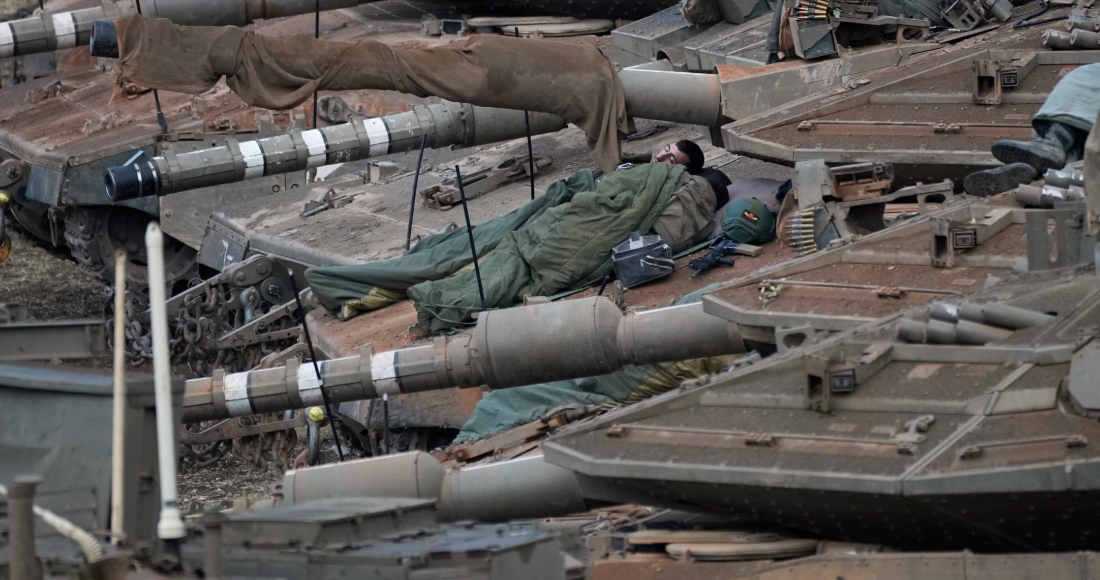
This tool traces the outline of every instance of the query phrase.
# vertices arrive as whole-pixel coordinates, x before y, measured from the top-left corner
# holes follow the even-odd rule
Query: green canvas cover
[[[331,310],[342,310],[344,318],[352,316],[359,311],[375,309],[405,298],[408,288],[425,281],[443,278],[471,264],[472,260],[466,229],[460,228],[445,234],[432,235],[423,239],[404,255],[394,259],[360,265],[311,268],[306,271],[306,277],[321,304]],[[480,259],[494,249],[507,234],[521,227],[550,208],[569,202],[576,193],[595,189],[595,182],[591,169],[583,169],[562,180],[553,183],[543,195],[509,213],[473,227],[475,245]]]
[[[578,193],[568,202],[548,208],[518,228],[508,232],[496,247],[479,261],[485,294],[485,307],[500,308],[514,306],[524,295],[549,296],[565,290],[599,281],[611,270],[611,248],[626,239],[632,231],[648,232],[665,206],[684,173],[684,166],[669,167],[663,164],[642,164],[607,174],[594,189]],[[472,314],[481,309],[477,280],[472,267],[442,279],[423,282],[408,289],[407,294],[415,303],[420,327],[431,334],[469,323]]]
[[[703,375],[717,373],[743,355],[732,355],[661,364],[626,367],[619,371],[606,375],[539,384],[490,392],[479,402],[457,437],[456,441],[476,439],[489,434],[494,434],[533,421],[559,407],[571,404],[611,406],[636,402],[678,387],[682,381]],[[700,301],[703,294],[719,284],[714,284],[682,297],[676,304],[687,304]]]

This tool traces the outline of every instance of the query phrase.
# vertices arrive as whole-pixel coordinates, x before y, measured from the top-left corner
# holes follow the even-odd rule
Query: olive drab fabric
[[[441,46],[422,48],[391,47],[375,41],[346,43],[318,40],[307,36],[271,37],[233,27],[184,27],[165,20],[132,15],[117,21],[119,48],[119,79],[146,87],[199,95],[213,87],[224,75],[228,87],[250,105],[273,109],[289,109],[310,98],[316,90],[390,89],[421,97],[434,97],[475,105],[558,114],[587,134],[587,144],[601,169],[611,173],[620,162],[620,137],[629,132],[624,93],[613,64],[595,46],[540,39],[523,39],[494,35],[477,35]]]
[[[685,173],[679,185],[653,225],[653,231],[666,240],[672,248],[672,253],[677,254],[708,239],[711,235],[716,221],[716,201],[713,189],[709,182],[702,176],[692,176]]]
[[[520,301],[524,295],[547,296],[600,281],[611,269],[611,248],[628,238],[632,231],[649,232],[685,172],[683,165],[644,164],[606,174],[594,190],[577,193],[569,202],[552,207],[507,235],[479,264],[488,308],[510,307]],[[472,322],[472,314],[482,309],[475,272],[470,268],[440,280],[427,281],[409,288],[408,295],[415,303],[420,327],[431,334]]]
[[[635,231],[651,231],[681,185],[694,181],[684,178],[684,166],[645,164],[607,174],[597,185],[590,170],[583,170],[551,186],[546,193],[511,213],[474,227],[474,233],[487,308],[512,307],[526,295],[547,296],[600,281],[611,269],[611,249]],[[362,265],[313,268],[305,273],[319,301],[329,309],[343,309],[346,315],[383,306],[406,296],[414,302],[420,327],[432,334],[472,323],[472,315],[481,309],[481,299],[464,228],[445,234],[427,237],[401,258]]]
[[[679,362],[626,367],[612,374],[547,383],[530,386],[491,391],[479,402],[457,437],[456,441],[469,440],[496,433],[533,421],[559,407],[576,404],[610,407],[633,403],[679,387],[682,381],[706,374],[714,374],[720,372],[742,355],[727,355]]]
[[[406,291],[411,287],[424,281],[444,278],[470,265],[472,260],[466,228],[459,228],[448,233],[431,235],[421,240],[404,255],[394,259],[352,266],[336,266],[312,268],[306,271],[306,277],[322,305],[331,310],[340,310],[344,319],[353,316],[360,311],[372,310],[406,298]],[[550,208],[570,201],[577,192],[595,189],[595,181],[591,170],[584,169],[552,184],[544,194],[505,215],[475,226],[473,230],[476,248],[480,258],[495,249],[506,234],[521,227]]]

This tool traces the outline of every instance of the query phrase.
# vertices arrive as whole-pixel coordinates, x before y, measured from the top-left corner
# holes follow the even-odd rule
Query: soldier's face
[[[654,155],[652,159],[652,163],[662,163],[669,166],[682,165],[686,165],[689,160],[688,156],[677,147],[674,143],[670,143]]]

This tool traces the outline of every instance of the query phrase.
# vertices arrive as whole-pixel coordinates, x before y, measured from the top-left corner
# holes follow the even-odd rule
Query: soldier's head
[[[652,163],[663,163],[670,166],[683,165],[689,173],[696,174],[702,170],[705,159],[701,148],[695,143],[689,140],[681,140],[674,143],[670,143],[653,155]]]

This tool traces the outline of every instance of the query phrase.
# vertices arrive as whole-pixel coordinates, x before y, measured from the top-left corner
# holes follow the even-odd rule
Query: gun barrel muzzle
[[[93,23],[89,46],[92,56],[108,58],[118,58],[119,56],[117,33],[116,27],[113,21],[107,20],[96,20]]]
[[[105,176],[105,185],[108,198],[115,202],[123,201],[140,197],[155,196],[159,191],[159,175],[155,163],[151,160],[107,169]]]

